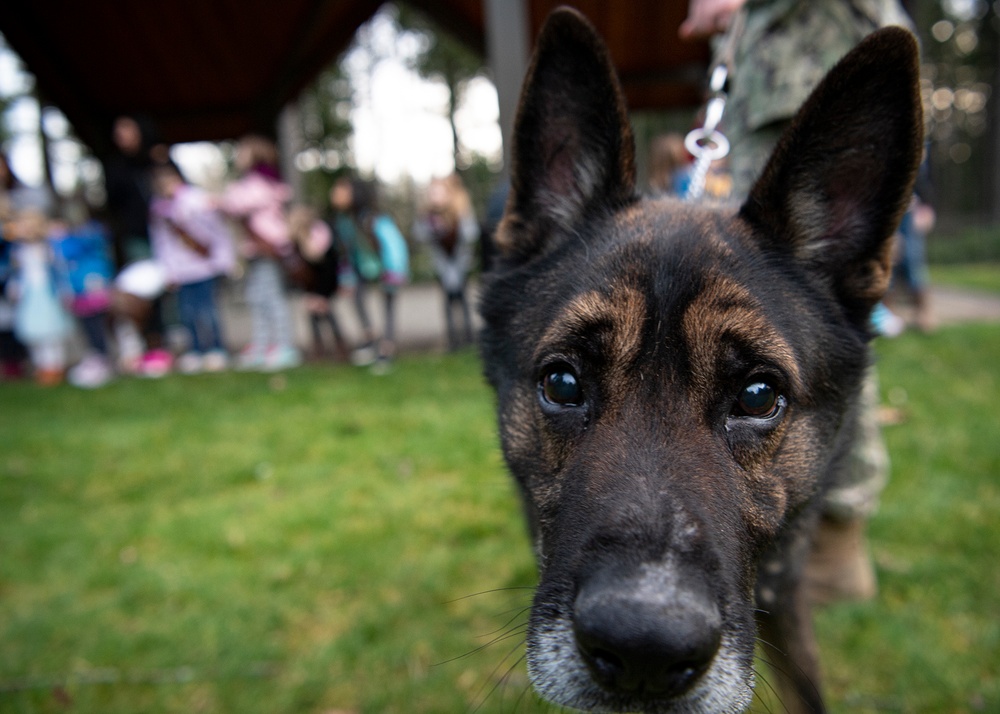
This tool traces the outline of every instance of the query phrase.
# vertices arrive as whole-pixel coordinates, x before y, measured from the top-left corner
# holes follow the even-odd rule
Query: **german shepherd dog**
[[[801,109],[741,208],[725,210],[637,196],[633,139],[618,79],[601,39],[581,15],[562,8],[546,21],[523,89],[515,127],[511,192],[497,237],[500,259],[482,295],[484,370],[497,395],[502,451],[520,489],[536,548],[540,577],[528,623],[527,660],[532,685],[550,702],[585,710],[616,712],[740,712],[751,704],[758,631],[788,711],[822,711],[814,638],[799,581],[819,498],[843,464],[852,442],[860,387],[869,358],[870,314],[890,280],[890,240],[909,199],[923,141],[916,44],[909,32],[895,27],[872,34],[833,69]]]

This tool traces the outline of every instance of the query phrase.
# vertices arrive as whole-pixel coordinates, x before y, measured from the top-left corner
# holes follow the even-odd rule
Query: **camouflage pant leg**
[[[781,122],[749,133],[742,136],[730,136],[732,151],[730,158],[730,169],[732,176],[732,197],[741,201],[746,198],[750,190],[766,164],[783,130],[788,124]]]
[[[826,497],[824,505],[824,515],[839,521],[853,520],[870,517],[877,509],[880,495],[888,481],[890,461],[878,421],[879,387],[876,369],[870,366],[866,373],[860,397],[861,401],[855,442],[849,455],[847,467],[842,470]]]

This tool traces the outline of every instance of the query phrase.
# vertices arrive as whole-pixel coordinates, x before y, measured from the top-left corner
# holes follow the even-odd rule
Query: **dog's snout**
[[[717,607],[699,588],[690,589],[674,584],[658,588],[657,578],[643,577],[614,582],[606,580],[585,586],[578,594],[574,610],[574,631],[578,648],[595,681],[610,692],[625,695],[655,697],[679,696],[689,689],[712,662],[721,642],[721,616]]]

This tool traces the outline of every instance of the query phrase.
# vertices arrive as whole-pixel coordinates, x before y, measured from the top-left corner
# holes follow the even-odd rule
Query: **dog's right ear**
[[[547,236],[557,227],[571,231],[589,212],[621,206],[632,198],[635,184],[634,145],[621,87],[604,43],[584,17],[574,10],[562,7],[551,14],[544,25],[522,90],[513,136],[511,191],[503,220],[497,234],[497,245],[504,257],[516,261],[525,260],[542,251]]]

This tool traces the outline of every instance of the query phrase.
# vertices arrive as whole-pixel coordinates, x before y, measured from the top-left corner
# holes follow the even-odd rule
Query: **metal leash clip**
[[[713,71],[710,82],[712,96],[706,107],[704,125],[689,132],[685,138],[685,148],[695,159],[690,182],[684,197],[685,201],[698,201],[702,196],[705,189],[707,175],[713,161],[723,158],[729,153],[730,145],[727,139],[717,128],[721,120],[726,102],[725,86],[728,72],[726,64],[719,64]]]

